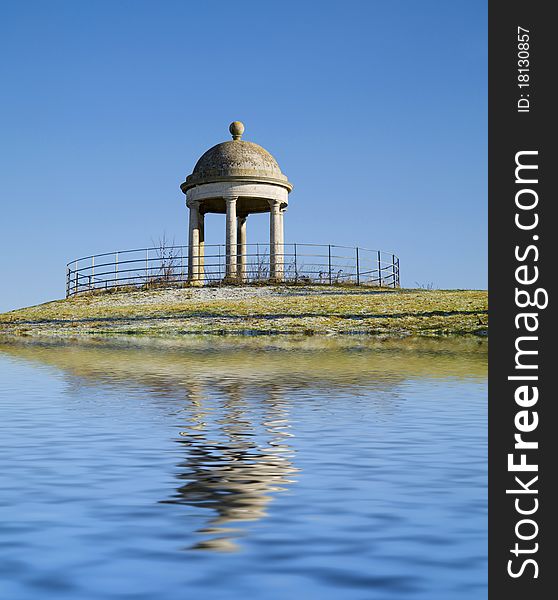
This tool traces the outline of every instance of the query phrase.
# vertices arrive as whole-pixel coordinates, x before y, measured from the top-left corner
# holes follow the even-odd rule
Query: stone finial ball
[[[234,140],[239,140],[244,132],[245,128],[243,123],[239,121],[235,121],[230,124],[229,129],[230,133],[231,133]]]

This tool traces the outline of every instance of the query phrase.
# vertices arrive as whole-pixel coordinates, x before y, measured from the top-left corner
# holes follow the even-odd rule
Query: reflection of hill
[[[0,352],[59,368],[86,380],[141,384],[159,391],[187,384],[193,380],[213,382],[238,380],[244,383],[279,382],[285,387],[312,384],[316,386],[347,386],[372,383],[392,378],[399,381],[408,378],[485,377],[487,368],[487,342],[465,339],[422,339],[364,342],[312,339],[296,343],[279,340],[271,346],[269,339],[264,342],[229,339],[220,342],[216,337],[182,344],[151,344],[144,347],[121,344],[90,343],[47,345],[14,343],[0,344]]]

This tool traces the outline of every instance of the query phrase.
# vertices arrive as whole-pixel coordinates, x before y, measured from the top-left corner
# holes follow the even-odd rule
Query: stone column
[[[246,280],[247,257],[246,234],[246,226],[247,216],[238,217],[237,222],[237,233],[238,277],[240,282],[245,282]]]
[[[282,282],[284,279],[285,247],[284,244],[284,209],[280,209],[279,216],[279,254],[277,280]]]
[[[279,281],[283,281],[282,232],[282,217],[280,207],[280,202],[277,200],[270,200],[270,276],[272,280]]]
[[[188,280],[193,283],[198,281],[199,275],[199,251],[200,229],[200,223],[199,202],[191,202],[189,207],[190,211],[189,218],[189,242],[188,265]]]
[[[285,209],[282,208],[280,211],[280,221],[279,225],[280,235],[280,251],[282,256],[282,260],[281,262],[283,266],[283,271],[284,269],[284,256],[285,252],[284,241],[284,219]]]
[[[237,224],[236,207],[237,197],[225,197],[226,205],[226,275],[225,279],[229,281],[236,281],[237,275]]]
[[[198,263],[199,279],[202,284],[205,280],[204,266],[205,250],[205,214],[200,212],[198,224],[199,224],[199,238]]]

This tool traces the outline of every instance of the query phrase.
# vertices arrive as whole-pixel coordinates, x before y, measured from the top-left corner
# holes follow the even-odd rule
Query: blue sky
[[[179,186],[205,149],[228,138],[228,124],[237,118],[246,124],[245,139],[259,143],[272,153],[295,186],[285,221],[286,241],[357,245],[396,252],[400,256],[403,285],[430,284],[440,288],[485,288],[487,272],[487,1],[368,0],[364,1],[201,2],[164,0],[4,1],[0,5],[0,134],[1,235],[0,240],[0,311],[64,296],[64,264],[73,257],[148,245],[164,233],[178,244],[187,243],[187,213]],[[224,218],[212,215],[205,223],[208,244],[224,241]],[[261,214],[249,222],[248,241],[265,241],[269,235],[267,219]]]

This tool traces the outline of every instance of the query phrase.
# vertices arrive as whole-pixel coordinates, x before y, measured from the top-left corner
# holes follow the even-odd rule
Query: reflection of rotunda
[[[236,120],[229,127],[233,139],[216,145],[203,154],[186,180],[181,186],[189,211],[189,281],[200,282],[204,280],[204,216],[208,213],[226,214],[226,278],[231,281],[244,281],[246,277],[247,256],[246,223],[248,214],[270,212],[270,277],[277,282],[284,279],[283,253],[284,236],[283,216],[288,204],[288,195],[293,186],[282,172],[273,156],[259,145],[241,139],[245,126]]]

